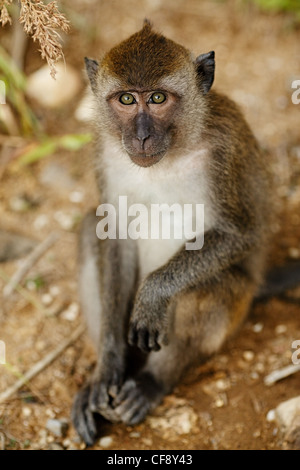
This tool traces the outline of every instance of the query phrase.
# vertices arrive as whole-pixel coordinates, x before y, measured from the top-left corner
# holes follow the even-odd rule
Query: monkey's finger
[[[123,382],[123,374],[120,374],[118,371],[114,370],[113,373],[111,381],[111,383],[108,389],[108,393],[111,398],[115,398],[117,395]]]
[[[92,385],[91,390],[89,401],[89,407],[92,412],[100,412],[107,408],[109,405],[109,396],[107,386],[107,384],[99,382],[97,382]]]
[[[124,402],[116,409],[116,413],[120,416],[120,419],[124,424],[131,425],[137,424],[143,420],[149,408],[146,403],[144,396],[139,394],[138,390],[135,391],[137,392],[133,394]]]
[[[72,421],[79,435],[88,446],[90,446],[94,443],[96,436],[97,432],[96,425],[93,414],[89,409],[88,404],[89,397],[90,391],[90,387],[86,387],[78,393],[73,404],[71,416],[72,416]]]
[[[136,388],[136,382],[132,379],[128,379],[130,380],[127,380],[121,389],[119,393],[115,399],[113,403],[114,406],[117,407],[126,399],[131,390],[137,389]]]
[[[161,349],[161,347],[159,343],[159,334],[160,333],[156,332],[149,336],[149,349],[155,351],[157,351]]]
[[[138,331],[138,336],[137,345],[143,352],[148,353],[151,349],[149,346],[149,339],[150,335],[148,330],[147,328],[143,328]]]
[[[129,327],[128,339],[128,343],[132,346],[136,346],[137,344],[138,334],[137,329],[135,324],[131,323]]]

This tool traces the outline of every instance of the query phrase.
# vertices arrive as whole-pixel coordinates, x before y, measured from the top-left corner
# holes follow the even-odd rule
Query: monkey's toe
[[[159,404],[164,394],[161,387],[150,374],[145,373],[134,379],[128,379],[124,384],[120,392],[114,401],[115,409],[116,414],[122,422],[128,425],[134,425],[139,423],[144,420],[147,414]]]
[[[88,386],[81,389],[77,395],[76,395],[72,409],[71,416],[73,424],[79,435],[88,446],[92,446],[95,441],[97,434],[97,429],[95,420],[94,415],[89,408],[89,403],[90,387]]]

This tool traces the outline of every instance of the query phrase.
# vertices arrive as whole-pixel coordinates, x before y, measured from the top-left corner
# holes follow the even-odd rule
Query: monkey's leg
[[[235,332],[245,317],[249,309],[255,290],[253,283],[244,276],[232,271],[226,273],[218,283],[205,290],[191,291],[181,296],[177,301],[175,307],[175,316],[168,346],[163,346],[159,352],[150,352],[146,365],[138,375],[126,381],[115,401],[116,412],[124,423],[131,425],[136,424],[144,419],[147,413],[157,406],[163,397],[172,390],[183,374],[189,367],[202,361],[218,351],[223,345],[225,340]]]
[[[130,301],[134,293],[136,272],[135,252],[132,248],[130,240],[99,240],[96,235],[96,226],[97,220],[94,214],[88,214],[83,222],[80,239],[80,257],[79,288],[82,310],[86,318],[89,333],[95,344],[97,352],[97,362],[94,372],[87,383],[76,397],[72,411],[73,422],[78,432],[87,444],[92,444],[96,436],[96,428],[93,413],[99,413],[104,417],[112,422],[116,419],[111,406],[112,397],[116,396],[120,387],[123,383],[126,366],[126,357],[128,348],[126,334]]]

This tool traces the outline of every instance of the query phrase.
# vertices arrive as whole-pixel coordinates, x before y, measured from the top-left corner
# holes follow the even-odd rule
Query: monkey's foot
[[[95,399],[99,390],[98,383],[96,384],[90,383],[79,391],[75,398],[72,409],[72,420],[75,428],[79,435],[88,446],[90,446],[94,443],[97,436],[97,416],[101,415],[102,417],[111,422],[119,422],[119,418],[109,404],[107,403],[101,407],[101,414],[98,409],[94,411],[93,407],[91,407],[91,400]],[[99,400],[97,400],[98,406],[100,409]],[[94,405],[95,407],[95,400]]]
[[[96,439],[97,433],[97,429],[94,414],[90,411],[89,406],[90,386],[88,385],[80,390],[76,396],[73,405],[71,415],[74,426],[77,431],[79,435],[88,446],[92,445]]]
[[[128,379],[122,387],[113,404],[115,406],[114,410],[120,421],[128,425],[134,425],[139,423],[144,420],[149,411],[153,410],[161,401],[165,394],[162,386],[155,381],[151,374],[147,373],[141,373],[139,376],[133,379]]]

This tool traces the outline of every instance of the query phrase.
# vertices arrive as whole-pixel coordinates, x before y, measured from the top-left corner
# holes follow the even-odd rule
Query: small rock
[[[253,351],[249,350],[243,352],[243,356],[244,360],[248,361],[246,362],[250,362],[254,359],[254,355]]]
[[[141,433],[139,432],[131,432],[129,435],[129,437],[134,438],[139,438],[141,437]]]
[[[113,438],[110,436],[106,436],[102,437],[99,441],[99,445],[103,448],[109,448],[112,444],[113,442]]]
[[[80,203],[83,201],[84,195],[82,191],[78,190],[76,191],[72,191],[69,196],[70,201],[73,203],[79,204]]]
[[[287,329],[287,326],[283,324],[279,324],[281,325],[277,325],[275,329],[275,333],[278,335],[286,333]]]
[[[268,422],[272,422],[276,421],[276,414],[274,409],[271,409],[267,414],[266,419]]]
[[[9,200],[9,204],[12,211],[15,212],[25,212],[31,208],[31,205],[27,198],[20,196],[14,196]]]
[[[260,333],[263,329],[263,323],[258,323],[254,324],[252,328],[253,332],[258,333]]]
[[[286,442],[285,443],[285,447],[290,450],[300,450],[300,416],[297,416],[293,421],[290,427],[285,434],[284,438]]]
[[[31,408],[27,407],[23,407],[22,410],[22,415],[25,417],[29,417],[32,413],[32,412]]]
[[[163,417],[148,417],[149,423],[151,428],[158,431],[162,433],[162,437],[168,439],[178,438],[178,435],[190,434],[197,422],[198,418],[195,412],[190,406],[185,405],[174,409],[168,409]]]
[[[64,450],[64,448],[59,444],[55,442],[54,442],[50,444],[49,445],[49,450]]]
[[[283,402],[278,405],[275,411],[276,420],[278,421],[279,425],[283,428],[290,428],[296,416],[300,414],[300,396],[298,396]]]
[[[45,306],[50,306],[53,301],[53,297],[48,293],[46,293],[42,295],[41,300],[42,304]]]
[[[68,308],[61,313],[61,318],[62,318],[68,321],[73,321],[78,317],[79,311],[79,307],[78,303],[74,302],[70,304]]]
[[[54,215],[54,219],[58,222],[61,228],[68,231],[74,228],[75,222],[74,218],[69,214],[66,213],[62,211],[56,211]]]
[[[38,216],[36,216],[38,217],[34,220],[33,225],[36,230],[40,230],[46,227],[49,223],[49,219],[47,215],[43,214],[42,214]]]
[[[288,251],[289,257],[293,259],[299,259],[300,257],[300,251],[299,249],[294,247],[290,247]]]
[[[67,421],[63,419],[48,419],[47,423],[46,424],[46,429],[56,436],[57,437],[64,437],[66,434],[69,426]]]
[[[49,68],[48,66],[44,66],[29,76],[27,80],[26,92],[28,96],[36,100],[41,105],[47,108],[57,108],[62,106],[70,101],[78,94],[81,87],[81,80],[77,71],[69,65],[67,66],[61,62],[56,65],[57,73],[55,81],[50,75]]]
[[[51,286],[50,285],[49,291],[50,295],[53,295],[51,296],[56,297],[60,295],[61,294],[61,290],[59,286],[55,285]]]

